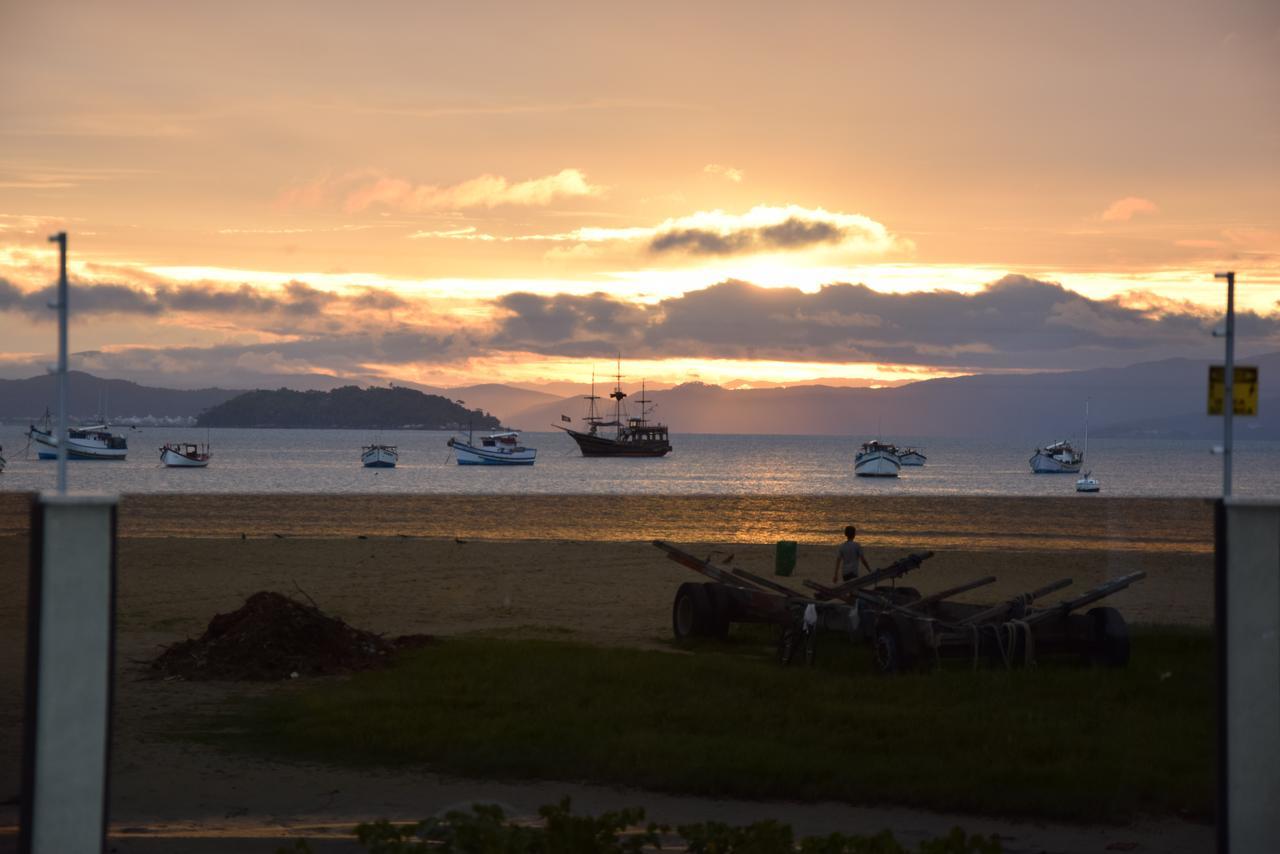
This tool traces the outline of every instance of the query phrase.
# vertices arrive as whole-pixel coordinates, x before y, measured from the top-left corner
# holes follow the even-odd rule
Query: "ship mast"
[[[615,387],[614,391],[609,395],[615,402],[615,413],[614,422],[616,431],[616,437],[620,439],[623,434],[624,426],[622,405],[622,401],[627,395],[621,388],[620,357],[620,352],[617,357],[617,369]]]
[[[640,416],[638,422],[638,426],[644,427],[647,423],[647,416],[650,410],[648,406],[651,401],[646,397],[645,386],[645,380],[642,379],[642,385],[641,396],[637,399],[640,406]]]
[[[596,404],[600,397],[595,394],[595,372],[593,367],[592,375],[591,394],[583,397],[589,401],[589,411],[588,415],[584,420],[589,424],[589,432],[595,434],[600,419],[597,413]]]

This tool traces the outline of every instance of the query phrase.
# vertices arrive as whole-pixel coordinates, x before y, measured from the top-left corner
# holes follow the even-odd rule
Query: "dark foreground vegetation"
[[[796,840],[790,825],[766,820],[742,827],[713,822],[682,825],[675,828],[678,840],[664,839],[672,829],[652,823],[642,827],[645,815],[642,808],[603,813],[600,817],[572,815],[568,798],[555,805],[540,808],[540,826],[513,824],[496,805],[475,805],[470,812],[457,811],[413,825],[394,825],[385,821],[361,824],[354,829],[358,840],[370,854],[597,854],[631,854],[662,849],[701,854],[910,854],[888,831],[870,837],[835,833]],[[914,851],[920,854],[1001,854],[999,838],[968,835],[957,827],[947,836],[922,842]],[[312,849],[304,840],[279,850],[279,854],[305,854]]]
[[[477,429],[497,429],[500,420],[479,410],[469,410],[459,403],[446,398],[403,387],[362,389],[355,386],[347,386],[329,391],[259,390],[244,393],[204,411],[197,417],[197,427],[376,429],[453,429],[470,425]]]
[[[1044,662],[1030,670],[979,669],[958,662],[936,672],[884,677],[873,674],[867,649],[826,638],[815,666],[783,668],[772,659],[771,634],[756,630],[670,652],[607,648],[568,642],[460,638],[411,652],[400,665],[342,680],[322,680],[240,709],[232,728],[239,747],[339,763],[387,765],[424,764],[441,771],[480,777],[589,780],[707,796],[882,803],[1013,816],[1119,822],[1145,812],[1209,819],[1213,800],[1213,647],[1208,631],[1139,628],[1128,669],[1113,670]]]

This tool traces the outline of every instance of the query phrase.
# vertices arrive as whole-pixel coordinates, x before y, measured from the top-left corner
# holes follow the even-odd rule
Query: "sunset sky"
[[[75,368],[167,386],[242,385],[295,373],[430,383],[582,381],[621,351],[627,375],[659,382],[886,382],[956,373],[1118,366],[1157,357],[1212,357],[1225,294],[1213,271],[1238,270],[1242,352],[1280,350],[1280,2],[822,3],[82,3],[6,4],[0,24],[0,377],[32,376],[50,361],[56,334],[47,290],[57,271],[49,233],[70,232]]]

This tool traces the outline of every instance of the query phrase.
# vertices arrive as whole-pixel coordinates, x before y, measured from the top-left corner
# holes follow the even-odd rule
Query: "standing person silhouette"
[[[850,524],[844,530],[847,541],[839,546],[833,577],[833,584],[837,584],[842,580],[847,581],[857,576],[859,562],[864,566],[869,574],[871,569],[860,544],[856,540],[856,528]]]

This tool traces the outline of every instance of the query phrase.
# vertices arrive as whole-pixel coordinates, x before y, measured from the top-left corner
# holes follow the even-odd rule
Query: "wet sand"
[[[814,542],[818,526],[801,513],[808,506],[819,519],[835,520],[848,504],[801,498],[769,517],[765,503],[733,499],[655,501],[640,518],[609,509],[610,526],[597,528],[599,498],[566,500],[567,507],[522,498],[473,498],[462,501],[255,496],[235,500],[171,497],[127,498],[121,505],[118,562],[118,668],[112,816],[121,823],[225,823],[244,817],[421,817],[434,810],[403,813],[406,798],[390,796],[391,780],[405,784],[405,776],[331,769],[311,776],[343,792],[323,799],[313,785],[285,793],[278,781],[307,778],[297,767],[231,756],[173,738],[193,718],[240,694],[274,689],[260,686],[141,682],[141,664],[162,645],[199,633],[213,614],[234,609],[251,593],[264,589],[311,596],[321,607],[361,627],[380,632],[565,637],[600,643],[651,646],[670,637],[670,599],[678,583],[699,578],[642,541],[661,534],[698,555],[734,552],[734,564],[768,575],[778,531],[803,532],[795,579],[830,580],[836,537]],[[1208,505],[1201,502],[1068,502],[1066,509],[1034,502],[986,500],[959,508],[950,500],[941,520],[925,515],[921,505],[859,509],[857,519],[873,567],[927,547],[938,553],[904,581],[926,593],[984,575],[998,575],[999,583],[968,595],[975,601],[995,600],[1064,576],[1073,578],[1075,591],[1120,573],[1146,569],[1149,578],[1109,600],[1133,622],[1208,625],[1212,618],[1212,557]],[[12,533],[0,537],[0,801],[17,792],[28,543],[24,532],[25,498],[0,496],[0,524]],[[1017,532],[1051,532],[1055,543],[1092,523],[1103,529],[1076,548],[1050,548]],[[533,806],[556,799],[564,785],[548,782],[519,789]],[[418,774],[417,783],[434,793],[421,804],[451,797],[447,779]],[[899,543],[912,511],[921,543]],[[718,538],[680,536],[682,518],[693,533],[722,532]],[[956,521],[967,516],[982,522],[967,533]],[[17,814],[4,806],[0,826]],[[886,537],[877,520],[899,532]],[[484,789],[474,780],[462,789]]]
[[[118,516],[121,536],[227,537],[284,535],[318,537],[382,536],[457,537],[512,540],[646,541],[658,538],[681,542],[730,543],[772,543],[783,538],[809,544],[832,543],[846,524],[858,524],[863,542],[916,550],[932,548],[1045,549],[1120,551],[1212,551],[1212,504],[1203,499],[1130,499],[1068,494],[1064,497],[1043,499],[939,496],[849,497],[813,496],[521,496],[517,495],[393,496],[284,494],[124,496]],[[0,492],[0,535],[21,533],[28,527],[28,495]]]

